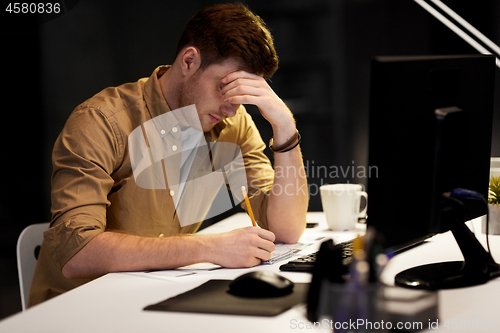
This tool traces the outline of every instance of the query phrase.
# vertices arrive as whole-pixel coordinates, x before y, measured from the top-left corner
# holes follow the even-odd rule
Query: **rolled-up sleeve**
[[[106,208],[110,203],[107,197],[114,183],[111,175],[119,159],[117,146],[118,142],[116,134],[117,128],[99,110],[88,107],[81,107],[73,112],[55,143],[52,157],[53,167],[51,201],[52,222],[50,228],[46,231],[45,236],[51,257],[60,268],[94,237],[106,229]]]

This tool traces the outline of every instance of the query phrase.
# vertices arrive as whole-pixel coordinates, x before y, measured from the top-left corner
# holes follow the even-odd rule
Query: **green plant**
[[[488,203],[491,204],[500,204],[500,177],[491,177],[490,180],[489,184]]]

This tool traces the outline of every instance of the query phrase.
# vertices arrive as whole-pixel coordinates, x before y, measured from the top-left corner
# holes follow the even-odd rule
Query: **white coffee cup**
[[[366,216],[368,199],[367,193],[363,191],[363,186],[360,184],[328,184],[320,187],[321,198],[322,202],[323,210],[325,212],[328,225],[330,230],[337,231],[351,230],[355,228],[358,218]],[[361,197],[365,198],[365,205],[363,209],[361,209]]]

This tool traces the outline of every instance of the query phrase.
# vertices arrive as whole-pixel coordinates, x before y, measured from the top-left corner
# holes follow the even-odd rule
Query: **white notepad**
[[[272,253],[270,259],[262,262],[264,265],[268,264],[272,264],[276,262],[281,261],[288,259],[305,248],[306,247],[311,244],[301,243],[293,244],[277,243],[275,245],[275,249]]]

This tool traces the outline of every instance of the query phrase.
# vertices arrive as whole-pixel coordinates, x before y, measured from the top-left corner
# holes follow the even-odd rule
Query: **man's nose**
[[[233,104],[228,102],[224,102],[220,107],[221,112],[222,112],[225,117],[234,117],[238,108],[239,108],[239,104]]]

